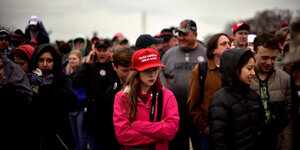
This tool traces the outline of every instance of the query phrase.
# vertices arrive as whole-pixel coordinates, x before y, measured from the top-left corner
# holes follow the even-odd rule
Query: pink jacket
[[[126,89],[118,92],[115,98],[114,105],[113,120],[115,133],[117,139],[120,144],[125,146],[125,150],[129,149],[129,146],[146,146],[156,142],[156,150],[167,150],[169,146],[169,142],[174,138],[178,130],[179,124],[179,119],[178,106],[174,95],[169,89],[162,88],[163,94],[163,101],[162,118],[160,122],[149,122],[150,114],[151,101],[152,97],[151,96],[147,102],[147,106],[142,100],[138,100],[137,105],[137,111],[136,120],[132,124],[132,128],[128,117],[127,119],[126,110],[121,102],[121,98],[123,93],[123,101],[127,99]],[[154,120],[156,120],[157,110],[157,105],[156,110]]]

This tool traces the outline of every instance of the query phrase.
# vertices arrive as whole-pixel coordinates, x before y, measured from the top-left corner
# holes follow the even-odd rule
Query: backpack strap
[[[200,105],[203,101],[204,96],[204,84],[206,79],[207,71],[207,61],[203,61],[205,62],[200,62],[198,66],[199,81],[200,85]]]

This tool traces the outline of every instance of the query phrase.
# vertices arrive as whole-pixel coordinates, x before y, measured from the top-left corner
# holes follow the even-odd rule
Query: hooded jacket
[[[73,47],[72,48],[74,51],[76,49],[75,45],[75,41],[79,39],[82,39],[84,41],[84,45],[82,49],[80,50],[79,50],[83,56],[84,56],[88,55],[87,46],[87,39],[84,37],[86,36],[84,36],[80,34],[78,35],[73,39],[72,44]]]
[[[179,126],[179,116],[177,103],[174,95],[169,89],[162,88],[163,99],[162,114],[161,120],[164,121],[156,122],[149,122],[150,114],[150,108],[152,100],[152,95],[145,103],[141,100],[137,100],[137,111],[136,120],[132,122],[132,126],[126,114],[126,109],[124,108],[122,103],[126,100],[129,87],[126,87],[125,89],[117,93],[114,104],[114,108],[113,117],[114,127],[117,139],[119,143],[125,146],[125,150],[129,149],[129,146],[146,146],[156,142],[156,150],[167,150],[169,147],[169,143],[175,136],[178,130]],[[154,120],[156,120],[157,114],[157,108],[154,115]]]
[[[28,130],[30,126],[30,121],[28,121],[29,115],[30,103],[32,99],[32,91],[28,80],[26,75],[22,69],[14,63],[5,55],[0,54],[0,58],[2,59],[4,75],[3,81],[0,85],[1,106],[2,106],[0,113],[1,113],[1,124],[4,130],[0,133],[3,138],[2,145],[5,147],[10,147],[13,149],[29,149],[28,144],[30,140],[29,140],[27,135],[31,134]]]
[[[8,58],[5,54],[1,53],[0,52],[0,57],[2,57],[3,66],[4,72],[4,77],[5,77],[3,82],[2,85],[9,84],[11,84],[15,86],[15,90],[18,92],[19,92],[25,96],[28,101],[31,101],[32,97],[32,91],[26,75],[22,69]]]
[[[259,144],[259,139],[260,129],[264,122],[264,111],[263,107],[262,102],[258,94],[253,90],[249,88],[249,84],[242,83],[238,78],[236,71],[239,61],[243,54],[252,52],[244,50],[238,49],[231,49],[224,52],[221,57],[220,68],[222,83],[222,88],[215,93],[211,101],[208,115],[209,117],[210,138],[210,142],[212,150],[216,150],[220,149],[225,150],[252,150],[258,148]]]
[[[38,20],[37,27],[37,31],[38,33],[36,38],[37,44],[37,45],[46,44],[44,43],[49,43],[50,41],[49,36],[46,30],[43,25],[42,21],[40,20]],[[30,43],[32,39],[31,40],[30,29],[31,31],[30,25],[30,21],[28,21],[28,24],[25,29],[25,35],[26,43],[29,44],[30,44]]]

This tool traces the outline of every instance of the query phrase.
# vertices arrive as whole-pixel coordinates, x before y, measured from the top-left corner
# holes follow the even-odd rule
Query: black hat
[[[168,29],[166,28],[162,30],[159,37],[163,38],[164,40],[168,40],[172,38],[174,35],[172,29]]]
[[[143,34],[139,36],[136,41],[135,46],[135,50],[137,50],[141,49],[146,48],[151,45],[154,44],[156,44],[163,43],[163,39],[161,38],[155,38],[148,34]]]
[[[102,47],[106,48],[110,47],[110,41],[107,39],[101,39],[97,41],[96,40],[95,47],[96,48]]]
[[[3,37],[5,37],[8,42],[9,40],[9,44],[11,42],[11,38],[10,34],[7,30],[3,29],[1,29],[0,32],[0,38]]]
[[[10,35],[8,31],[3,29],[1,29],[0,32],[0,37],[6,37],[10,38]]]
[[[23,32],[21,31],[23,30],[18,29],[13,33],[12,40],[14,41],[18,41],[22,42],[25,41],[25,36]]]
[[[118,37],[114,40],[118,43],[123,43],[121,42],[128,43],[128,41],[123,35],[122,37]]]

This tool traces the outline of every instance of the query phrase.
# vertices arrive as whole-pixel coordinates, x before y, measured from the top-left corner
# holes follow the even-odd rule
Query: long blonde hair
[[[69,56],[75,54],[79,59],[80,63],[81,64],[76,67],[78,68],[83,62],[83,57],[80,51],[78,50],[72,50],[69,54]],[[66,67],[66,75],[70,75],[71,73],[71,67],[70,62],[69,62]]]

